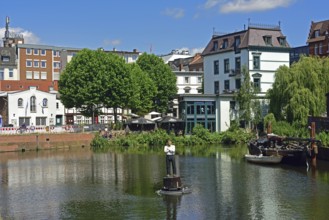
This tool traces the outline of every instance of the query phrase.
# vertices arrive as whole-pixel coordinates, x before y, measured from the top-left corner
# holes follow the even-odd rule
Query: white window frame
[[[40,72],[38,71],[34,71],[33,74],[33,78],[36,79],[40,79]]]
[[[33,55],[39,55],[39,49],[33,49]]]
[[[40,68],[41,67],[42,68],[46,68],[47,67],[47,63],[46,60],[41,60]]]
[[[14,74],[14,70],[11,68],[9,68],[9,77],[12,78]]]
[[[29,79],[33,79],[33,75],[32,71],[26,71],[26,79],[28,80]]]
[[[30,48],[26,48],[26,55],[32,55],[32,49]]]
[[[39,68],[40,64],[39,65],[39,60],[33,60],[33,66],[37,68]]]
[[[41,72],[41,80],[46,80],[47,78],[47,72]]]
[[[46,50],[45,49],[41,49],[40,52],[41,57],[42,56],[46,56]]]
[[[31,59],[27,59],[26,62],[26,67],[32,67],[33,61]],[[30,64],[30,65],[29,66],[29,64]]]

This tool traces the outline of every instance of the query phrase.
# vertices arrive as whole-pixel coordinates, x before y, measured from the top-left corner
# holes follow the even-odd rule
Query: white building
[[[7,97],[1,100],[5,102],[7,99],[8,115],[8,122],[14,126],[14,127],[18,127],[24,123],[28,126],[30,125],[41,126],[48,126],[55,125],[56,114],[63,115],[64,113],[57,110],[56,105],[56,93],[49,93],[38,90],[34,87],[30,87],[30,90],[20,91],[5,92],[1,93],[1,97]]]
[[[272,87],[275,73],[279,67],[285,65],[289,67],[289,52],[290,48],[285,36],[283,35],[279,26],[263,26],[249,25],[248,29],[241,31],[223,35],[213,35],[211,39],[202,54],[204,65],[204,95],[209,103],[211,100],[216,102],[216,131],[224,131],[229,128],[232,117],[232,112],[236,110],[236,104],[234,100],[234,93],[239,90],[243,81],[241,74],[242,67],[246,68],[255,87],[260,89],[258,96],[263,99],[265,94]],[[207,115],[194,111],[208,104],[200,102],[200,97],[195,97],[195,101],[190,97],[182,97],[180,104],[181,106],[180,115],[191,118],[191,123],[202,123],[207,128],[214,131],[213,126],[208,127],[208,120]],[[263,113],[266,114],[266,102],[263,102]],[[187,112],[182,112],[192,108],[195,110],[188,113],[191,115],[186,115]],[[187,129],[187,134],[191,131]]]

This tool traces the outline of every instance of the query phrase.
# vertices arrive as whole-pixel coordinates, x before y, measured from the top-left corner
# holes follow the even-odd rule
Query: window
[[[260,57],[258,56],[253,56],[253,69],[255,70],[259,70],[260,68]]]
[[[202,83],[202,77],[198,77],[198,83]]]
[[[36,79],[40,79],[40,72],[36,71],[33,72],[34,76],[33,78]]]
[[[46,61],[45,60],[41,60],[41,68],[46,68]]]
[[[42,106],[44,107],[48,107],[48,99],[46,98],[44,98],[42,102]]]
[[[59,109],[59,103],[57,101],[56,105],[56,109]]]
[[[230,67],[229,63],[229,59],[224,59],[224,73],[229,73],[230,69],[228,68]]]
[[[254,78],[253,82],[254,84],[254,88],[259,89],[260,89],[260,78]]]
[[[9,77],[12,78],[13,76],[13,69],[11,68],[9,68]]]
[[[239,78],[240,79],[236,79],[235,82],[235,87],[237,90],[241,88],[241,79]]]
[[[190,93],[191,88],[189,87],[185,87],[184,90],[185,93],[188,94]]]
[[[214,73],[215,75],[219,74],[219,61],[217,60],[215,61],[214,62]]]
[[[42,125],[46,125],[46,117],[36,117],[36,125],[38,126]]]
[[[26,67],[32,67],[32,60],[26,60]]]
[[[32,71],[27,71],[26,74],[26,79],[32,79]]]
[[[219,94],[219,81],[215,81],[214,84],[214,94]]]
[[[36,97],[35,96],[31,96],[30,99],[30,112],[32,113],[36,113]]]
[[[59,69],[60,67],[60,62],[55,61],[54,63],[53,61],[53,65],[54,69]]]
[[[235,60],[235,71],[236,73],[240,73],[241,65],[241,58],[240,57],[236,57]]]
[[[264,36],[263,38],[266,45],[272,45],[272,36],[268,35]]]
[[[56,57],[60,56],[60,55],[59,51],[53,50],[53,56]]]
[[[100,124],[105,124],[106,123],[105,116],[100,116]]]
[[[46,50],[45,49],[41,49],[43,50],[40,50],[40,54],[43,56],[47,55],[46,54]]]
[[[218,41],[214,41],[213,44],[213,51],[219,50],[218,49]]]
[[[285,37],[279,37],[279,39],[278,37],[279,43],[281,46],[285,46],[286,45],[286,41]]]
[[[225,39],[223,40],[222,49],[226,49],[228,46],[228,39]]]
[[[33,63],[34,68],[35,67],[39,67],[39,60],[34,60]]]
[[[202,88],[200,87],[197,88],[197,93],[202,94],[203,92]]]
[[[32,53],[32,49],[30,48],[26,48],[26,53],[27,55],[31,55]]]
[[[4,80],[4,69],[0,69],[0,80]]]
[[[34,49],[33,52],[34,55],[39,55],[39,50],[38,49]]]
[[[189,77],[185,77],[185,79],[184,79],[186,84],[190,83],[189,82]]]
[[[2,55],[1,58],[2,62],[9,62],[10,60],[10,56],[8,56]]]
[[[320,42],[319,47],[319,54],[322,54],[322,49],[323,45],[322,42]]]
[[[42,80],[46,80],[47,78],[47,72],[41,72],[41,78]]]
[[[235,39],[234,47],[235,51],[235,53],[240,53],[240,48],[239,47],[241,42],[240,37],[241,36],[236,36]]]
[[[317,55],[318,53],[318,44],[315,44],[314,49],[314,55]]]
[[[316,38],[320,36],[320,30],[315,30],[314,35],[315,39]]]
[[[224,83],[224,89],[226,90],[230,90],[230,84],[229,80],[225,80]]]
[[[18,100],[18,107],[21,108],[23,107],[23,100],[24,99],[20,98]]]

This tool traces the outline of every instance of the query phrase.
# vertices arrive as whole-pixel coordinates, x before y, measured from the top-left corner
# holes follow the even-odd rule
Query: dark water
[[[180,196],[160,196],[154,192],[162,187],[162,179],[165,174],[165,163],[163,154],[145,154],[93,153],[87,149],[67,150],[17,153],[0,153],[0,178],[1,182],[0,193],[0,211],[2,219],[329,219],[329,163],[318,161],[317,168],[307,171],[305,167],[296,167],[280,165],[268,166],[249,164],[242,157],[244,153],[237,149],[220,149],[211,156],[180,156],[177,160],[183,184],[191,188],[193,193]]]

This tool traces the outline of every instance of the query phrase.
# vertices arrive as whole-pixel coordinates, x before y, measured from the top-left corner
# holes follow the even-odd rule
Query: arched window
[[[30,99],[30,112],[36,113],[36,97],[35,96],[31,96]]]
[[[185,86],[184,91],[186,94],[190,93],[191,88],[190,87],[186,87]]]
[[[42,107],[48,107],[48,102],[47,98],[44,98],[42,103]]]
[[[23,107],[23,100],[24,99],[20,98],[18,100],[18,107]]]

